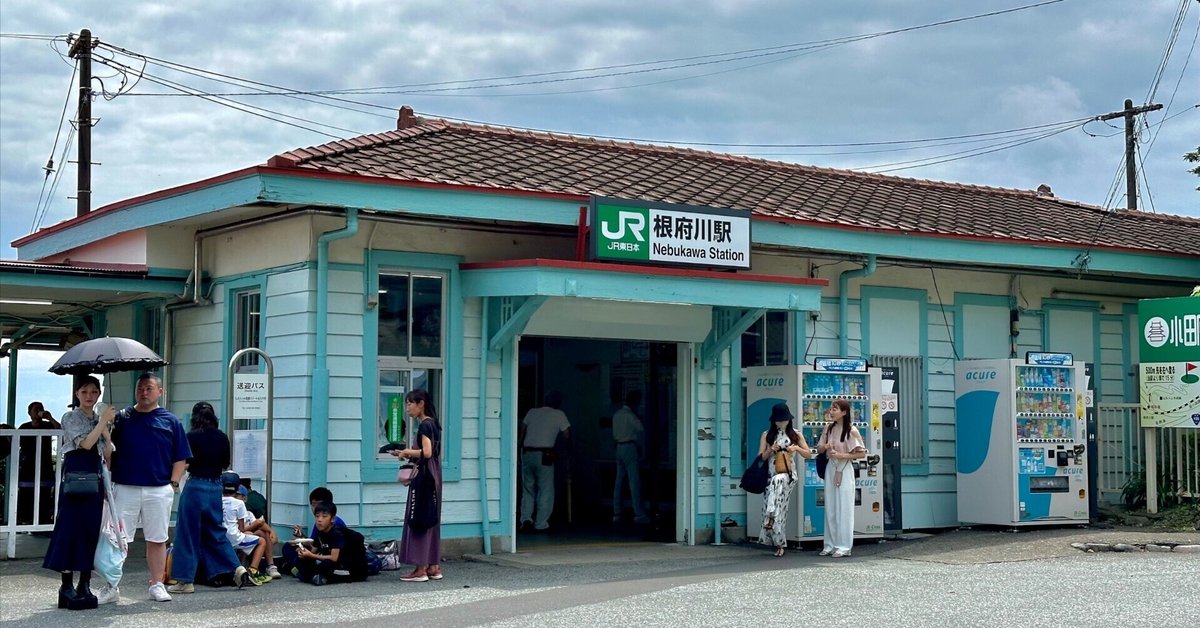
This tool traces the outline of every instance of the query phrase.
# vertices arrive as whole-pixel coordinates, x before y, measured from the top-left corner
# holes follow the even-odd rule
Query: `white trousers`
[[[542,464],[544,453],[539,451],[522,451],[522,479],[521,522],[533,521],[536,529],[546,529],[554,507],[555,491],[555,481],[554,466]],[[536,520],[533,519],[536,505]]]
[[[855,481],[852,461],[841,461],[829,460],[825,480],[825,504],[824,551],[849,553],[853,547]],[[836,478],[841,475],[841,485],[836,487]]]
[[[643,520],[647,518],[641,498],[638,447],[633,444],[622,444],[616,446],[615,455],[616,469],[613,498],[613,515],[615,519],[622,513],[622,495],[626,476],[628,480],[632,504],[636,519]]]

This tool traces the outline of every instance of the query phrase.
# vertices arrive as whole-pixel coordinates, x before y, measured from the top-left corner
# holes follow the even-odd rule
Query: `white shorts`
[[[227,535],[235,550],[244,554],[248,555],[252,553],[261,539],[256,535],[238,532],[236,538]]]
[[[132,542],[137,528],[141,527],[146,541],[153,543],[166,543],[169,537],[168,533],[175,490],[169,485],[150,487],[116,484],[114,488],[117,507],[125,528],[126,540]]]

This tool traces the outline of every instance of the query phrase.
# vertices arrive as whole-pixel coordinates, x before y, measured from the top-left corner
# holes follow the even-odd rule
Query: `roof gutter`
[[[877,265],[876,255],[870,253],[867,257],[866,265],[859,269],[855,269],[842,272],[839,277],[839,357],[848,357],[848,322],[847,318],[848,304],[848,287],[850,279],[870,276],[876,271]]]
[[[311,417],[309,440],[310,448],[308,482],[310,487],[324,486],[327,480],[328,462],[329,410],[329,370],[327,364],[329,249],[330,242],[355,236],[358,231],[358,209],[349,207],[346,211],[346,223],[344,228],[323,233],[317,242],[317,311],[315,328],[316,340],[315,356],[312,380]]]

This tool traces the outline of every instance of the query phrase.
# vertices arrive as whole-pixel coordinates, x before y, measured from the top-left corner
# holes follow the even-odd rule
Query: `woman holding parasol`
[[[111,454],[109,431],[115,416],[115,409],[108,405],[98,414],[96,408],[101,393],[99,379],[89,375],[78,378],[75,393],[80,405],[65,414],[61,420],[63,432],[63,476],[78,474],[84,479],[93,478],[94,485],[89,493],[71,494],[60,487],[58,513],[42,567],[60,572],[63,578],[58,597],[58,607],[79,610],[97,607],[98,599],[89,588],[96,550],[100,537],[104,495],[99,487],[103,460]],[[101,593],[106,603],[117,600],[107,585]],[[80,572],[78,584],[73,583],[74,572]]]

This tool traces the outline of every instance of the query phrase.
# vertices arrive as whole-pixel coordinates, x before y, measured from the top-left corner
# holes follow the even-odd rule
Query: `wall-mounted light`
[[[18,299],[0,298],[0,304],[13,305],[24,305],[47,306],[53,305],[53,302],[49,300],[37,299]]]

